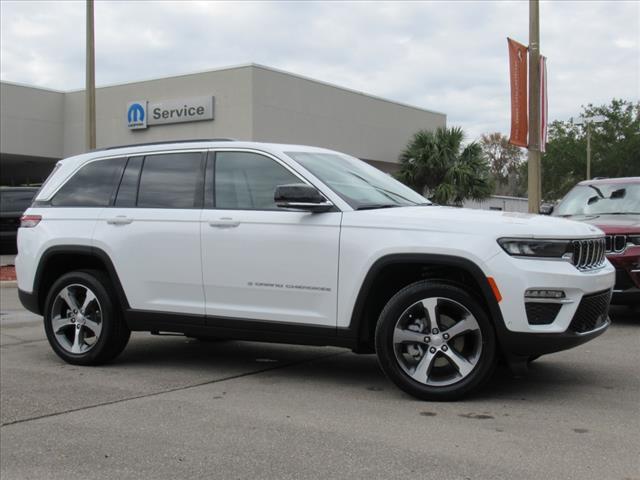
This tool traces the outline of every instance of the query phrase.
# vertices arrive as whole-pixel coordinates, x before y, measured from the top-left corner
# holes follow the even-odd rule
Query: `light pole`
[[[96,148],[96,115],[95,92],[95,67],[94,44],[94,0],[86,0],[86,79],[85,92],[86,114],[85,124],[86,136],[86,147],[88,151]]]
[[[528,207],[529,213],[539,213],[541,198],[541,171],[540,132],[540,63],[539,22],[539,0],[529,0],[529,119],[528,136],[529,140],[528,153]]]
[[[587,147],[586,170],[586,178],[587,180],[591,179],[591,126],[601,124],[606,120],[606,117],[599,115],[598,116],[586,117],[580,117],[576,124],[580,126],[584,126],[586,131]]]

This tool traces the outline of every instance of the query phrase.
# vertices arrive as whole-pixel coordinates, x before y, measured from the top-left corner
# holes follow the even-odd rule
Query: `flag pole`
[[[86,144],[87,150],[92,150],[96,148],[96,113],[95,90],[95,64],[94,41],[94,0],[86,0],[86,79],[85,92],[86,114],[85,122]]]
[[[529,121],[528,130],[529,143],[528,150],[528,207],[529,213],[539,213],[541,198],[541,184],[540,121],[540,55],[539,32],[539,0],[529,0]]]

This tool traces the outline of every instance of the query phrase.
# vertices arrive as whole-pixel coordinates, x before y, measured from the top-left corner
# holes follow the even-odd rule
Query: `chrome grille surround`
[[[572,258],[572,262],[577,269],[582,271],[586,271],[598,269],[604,266],[606,257],[606,242],[604,237],[595,238],[572,241],[573,253]]]

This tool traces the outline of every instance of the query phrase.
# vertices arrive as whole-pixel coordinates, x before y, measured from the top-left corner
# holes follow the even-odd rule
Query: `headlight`
[[[640,235],[631,235],[627,237],[628,241],[631,245],[640,245]]]
[[[567,240],[546,240],[524,239],[514,239],[505,238],[497,240],[501,247],[510,255],[524,257],[551,258],[562,258],[566,255],[565,260],[571,255],[571,241]]]

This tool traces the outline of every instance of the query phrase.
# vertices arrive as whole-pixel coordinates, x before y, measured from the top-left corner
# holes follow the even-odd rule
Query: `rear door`
[[[202,217],[202,259],[207,321],[215,324],[226,319],[245,320],[259,320],[283,323],[330,326],[336,327],[338,261],[341,212],[312,213],[279,209],[274,203],[274,192],[277,185],[307,182],[274,157],[256,152],[242,151],[219,151],[209,157],[205,186],[205,206]]]
[[[130,305],[133,309],[163,312],[204,315],[204,301],[200,252],[200,222],[205,153],[198,151],[167,152],[129,158],[113,205],[103,211],[95,230],[94,244],[109,254],[118,274]]]

